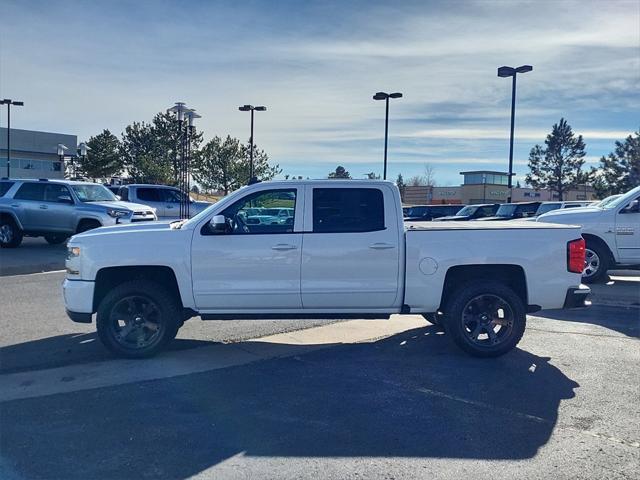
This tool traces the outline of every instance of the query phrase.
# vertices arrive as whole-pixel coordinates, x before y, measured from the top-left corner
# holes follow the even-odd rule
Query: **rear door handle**
[[[42,209],[48,209],[48,206],[46,205],[40,205],[39,208]]]
[[[298,249],[296,245],[288,244],[277,244],[271,247],[274,250],[282,251]]]
[[[369,248],[379,250],[390,249],[395,248],[395,245],[387,243],[374,243],[369,246]]]

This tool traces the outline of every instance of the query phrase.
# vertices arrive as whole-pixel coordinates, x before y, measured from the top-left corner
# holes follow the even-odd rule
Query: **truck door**
[[[240,310],[262,312],[269,309],[301,309],[300,282],[300,271],[302,240],[303,187],[263,189],[246,195],[221,212],[228,219],[229,231],[225,233],[212,233],[206,224],[195,232],[193,237],[191,265],[194,297],[198,310],[212,312]],[[291,208],[294,213],[290,224],[271,223],[267,224],[247,222],[248,212],[258,209],[279,207]]]
[[[165,219],[174,216],[166,214],[164,199],[160,191],[161,189],[153,187],[129,187],[128,197],[131,197],[131,191],[135,192],[135,199],[128,198],[130,202],[137,202],[151,207],[156,209],[156,213],[159,219]],[[175,213],[175,217],[179,217],[179,211]]]
[[[391,199],[391,190],[376,187],[356,188],[345,184],[344,186],[308,188],[307,203],[311,202],[312,208],[306,210],[305,228],[302,258],[302,301],[304,309],[346,309],[367,310],[393,307],[398,293],[400,268],[400,236],[396,210]]]
[[[620,263],[627,263],[640,264],[640,196],[637,196],[634,200],[621,206],[616,215],[615,235]]]

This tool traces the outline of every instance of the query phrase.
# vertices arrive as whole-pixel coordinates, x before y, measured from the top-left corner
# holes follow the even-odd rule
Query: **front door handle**
[[[172,209],[175,208],[171,205],[166,205],[165,209],[166,208],[168,209]]]
[[[379,250],[390,249],[395,248],[395,245],[387,243],[374,243],[369,246],[369,248]]]
[[[42,209],[48,209],[48,206],[46,205],[40,205],[39,208]]]
[[[274,250],[282,251],[298,249],[296,245],[288,244],[277,244],[271,247]]]

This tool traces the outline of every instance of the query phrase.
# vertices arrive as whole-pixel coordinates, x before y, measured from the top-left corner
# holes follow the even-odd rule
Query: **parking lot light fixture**
[[[24,106],[24,101],[15,101],[11,99],[0,99],[0,105],[7,105],[7,166],[6,164],[7,172],[7,178],[10,178],[10,164],[11,160],[10,135],[11,129],[10,120],[10,116],[11,106]]]
[[[526,73],[532,71],[533,67],[530,65],[523,65],[516,68],[507,66],[502,66],[498,68],[497,73],[498,77],[505,78],[512,77],[512,90],[511,113],[510,138],[509,164],[508,175],[508,194],[507,203],[512,202],[512,189],[513,167],[513,153],[514,133],[515,111],[516,83],[516,78],[518,73]]]
[[[385,92],[377,92],[373,97],[374,100],[383,100],[386,102],[385,109],[385,131],[384,154],[383,178],[385,181],[387,177],[387,157],[388,135],[389,106],[389,99],[392,98],[393,99],[402,98],[403,94],[399,92],[396,92],[389,94]]]
[[[248,184],[255,183],[258,179],[254,178],[253,165],[253,161],[254,139],[254,111],[265,111],[268,109],[264,106],[255,106],[247,104],[239,107],[239,111],[251,111],[250,130],[250,156],[249,175],[249,179]]]

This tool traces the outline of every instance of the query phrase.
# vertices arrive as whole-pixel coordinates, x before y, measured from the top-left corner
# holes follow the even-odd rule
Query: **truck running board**
[[[318,313],[272,314],[250,313],[252,314],[200,314],[201,320],[292,320],[331,319],[373,319],[388,320],[391,314],[379,313]]]

